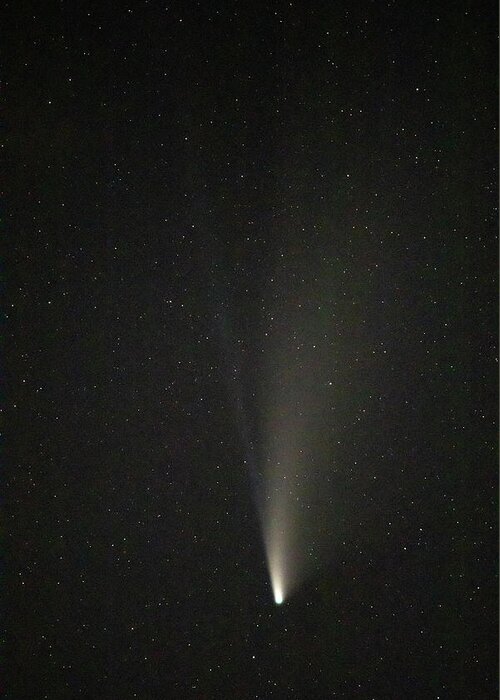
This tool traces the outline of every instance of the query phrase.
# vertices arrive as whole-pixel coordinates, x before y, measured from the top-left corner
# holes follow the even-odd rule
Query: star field
[[[498,227],[497,130],[497,7],[492,2],[424,3],[154,3],[17,3],[6,7],[7,118],[3,149],[7,152],[5,353],[7,630],[5,696],[13,699],[298,698],[489,700],[498,697],[497,337]]]

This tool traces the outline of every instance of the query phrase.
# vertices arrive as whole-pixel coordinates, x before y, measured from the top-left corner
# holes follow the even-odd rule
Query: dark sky
[[[6,3],[7,178],[5,275],[6,283],[7,535],[7,690],[9,699],[277,699],[450,700],[497,699],[497,475],[497,4],[493,2],[174,2],[19,2]],[[267,444],[297,438],[292,424],[274,427],[266,410],[275,400],[273,374],[282,379],[281,393],[317,410],[310,416],[308,498],[320,502],[315,529],[295,536],[323,546],[305,583],[279,608],[273,601],[258,513],[266,476]],[[314,366],[314,380],[298,385],[303,367]]]

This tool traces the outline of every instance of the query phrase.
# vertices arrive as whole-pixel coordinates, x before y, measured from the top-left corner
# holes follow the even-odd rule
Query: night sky
[[[6,697],[18,700],[237,699],[494,700],[498,697],[497,336],[497,2],[252,2],[19,2],[5,3],[7,195],[4,208],[8,240],[4,254],[7,445],[6,498],[7,601]],[[276,606],[271,580],[273,569],[286,600]]]

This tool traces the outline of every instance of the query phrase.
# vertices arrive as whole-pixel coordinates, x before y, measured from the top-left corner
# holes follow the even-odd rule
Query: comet
[[[280,323],[271,323],[266,327],[257,361],[243,357],[230,311],[230,294],[224,274],[225,265],[219,265],[214,250],[209,281],[213,296],[214,318],[217,324],[228,392],[252,488],[264,546],[264,551],[274,603],[278,605],[290,600],[306,579],[313,575],[329,554],[331,543],[333,504],[330,493],[333,483],[331,450],[337,431],[329,421],[331,414],[330,403],[335,391],[331,388],[332,344],[323,342],[329,335],[330,318],[319,312],[324,307],[323,288],[328,289],[325,279],[318,282],[316,270],[321,268],[321,260],[311,267],[307,288],[298,288],[295,274],[288,276],[287,268],[280,259],[272,285],[263,295],[270,317],[280,319]],[[244,387],[253,384],[256,405],[251,407]],[[214,248],[220,247],[214,236]]]
[[[260,443],[258,459],[262,481],[259,514],[269,577],[275,605],[280,605],[291,598],[308,578],[314,575],[331,556],[334,534],[333,463],[333,443],[338,427],[330,423],[331,411],[330,407],[334,394],[331,381],[332,355],[331,345],[322,342],[328,335],[328,319],[316,312],[322,305],[322,289],[311,285],[305,290],[298,290],[295,278],[281,280],[278,273],[274,276],[273,289],[266,302],[272,316],[280,319],[280,324],[268,325],[259,362],[259,397],[258,432]],[[318,300],[318,306],[308,303],[315,294]]]

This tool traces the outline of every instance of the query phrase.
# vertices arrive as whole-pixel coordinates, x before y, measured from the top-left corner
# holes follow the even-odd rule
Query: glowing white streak
[[[285,597],[283,593],[283,587],[281,581],[280,572],[271,566],[271,584],[273,591],[275,605],[281,605]]]
[[[286,512],[283,507],[286,503],[286,499],[276,490],[271,489],[266,506],[263,524],[265,548],[270,579],[275,604],[280,605],[288,594],[289,590],[289,583],[287,573],[287,563],[288,541],[287,532],[289,524]],[[273,479],[269,474],[270,484]]]

